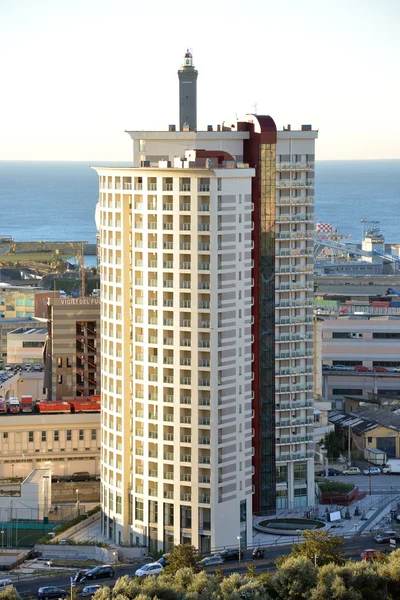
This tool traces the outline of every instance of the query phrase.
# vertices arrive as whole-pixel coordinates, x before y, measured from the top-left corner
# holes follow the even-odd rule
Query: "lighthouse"
[[[197,81],[198,71],[194,68],[193,61],[193,57],[188,48],[185,54],[182,67],[178,70],[179,84],[179,122],[181,131],[186,130],[195,131],[197,128]]]

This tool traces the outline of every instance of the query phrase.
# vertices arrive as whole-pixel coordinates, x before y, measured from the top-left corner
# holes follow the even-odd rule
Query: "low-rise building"
[[[97,475],[100,471],[100,413],[88,413],[40,414],[35,412],[30,414],[0,414],[0,477],[25,477],[34,469],[50,469],[52,474],[62,477],[66,477],[80,471],[86,471],[93,475]]]
[[[39,327],[43,326],[42,321],[34,317],[21,317],[17,318],[0,318],[0,366],[7,364],[7,334],[12,331],[18,328],[23,327]]]
[[[45,391],[43,387],[43,380],[44,376],[43,371],[30,371],[32,372],[22,371],[21,373],[17,372],[4,381],[0,382],[0,396],[7,400],[11,397],[16,397],[20,399],[24,395],[32,396],[34,401],[45,399]],[[1,447],[0,449],[0,457],[1,455]]]
[[[388,458],[400,458],[400,415],[395,411],[386,410],[379,407],[370,407],[361,407],[356,410],[346,414],[336,411],[331,411],[329,419],[330,423],[334,425],[336,430],[342,441],[342,447],[343,453],[347,453],[350,441],[351,452],[363,458],[365,448],[376,448],[386,453]]]
[[[9,523],[13,521],[25,521],[46,522],[51,504],[52,494],[51,470],[46,468],[31,471],[21,484],[16,484],[12,490],[0,495],[0,523]]]
[[[61,292],[57,291],[44,291],[43,289],[29,286],[13,286],[0,281],[0,319],[5,318],[27,318],[36,316],[41,317],[43,312],[43,302],[47,302],[47,297],[59,298]]]
[[[43,352],[46,340],[47,332],[47,328],[21,327],[12,331],[7,334],[7,360],[8,364],[13,365],[17,364],[21,365],[30,364],[43,364]]]
[[[45,384],[48,399],[53,400],[68,397],[91,396],[100,394],[100,298],[64,298],[48,300],[48,333],[45,352]]]

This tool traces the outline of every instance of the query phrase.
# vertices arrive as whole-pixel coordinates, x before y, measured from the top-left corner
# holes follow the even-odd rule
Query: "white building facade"
[[[102,450],[103,522],[104,532],[115,541],[146,544],[152,549],[168,549],[179,543],[189,542],[205,551],[213,547],[237,544],[237,536],[251,540],[252,452],[251,287],[252,220],[251,181],[254,171],[248,169],[162,168],[97,169],[100,177],[101,320],[102,334]]]

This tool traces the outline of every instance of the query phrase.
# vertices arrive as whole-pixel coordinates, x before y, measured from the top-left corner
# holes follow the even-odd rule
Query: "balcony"
[[[199,497],[199,503],[206,504],[210,504],[210,496],[205,494],[200,494]]]
[[[314,453],[313,451],[308,451],[304,452],[297,452],[281,454],[278,456],[276,456],[276,461],[277,463],[284,462],[309,459],[313,457]]]

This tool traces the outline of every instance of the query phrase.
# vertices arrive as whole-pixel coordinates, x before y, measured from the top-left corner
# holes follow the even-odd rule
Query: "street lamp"
[[[298,539],[298,544],[300,541],[301,529],[300,531],[299,529],[296,531]]]
[[[240,564],[241,556],[241,536],[239,536],[241,535],[237,536],[238,544],[239,553],[239,557],[238,561]]]
[[[76,496],[77,512],[77,516],[80,516],[80,512],[79,497],[79,489],[76,489]]]

